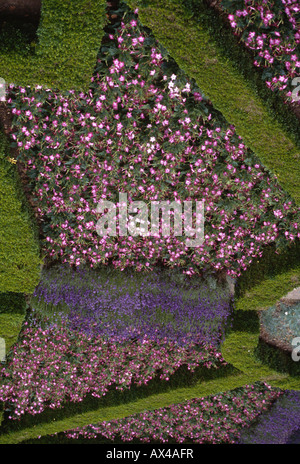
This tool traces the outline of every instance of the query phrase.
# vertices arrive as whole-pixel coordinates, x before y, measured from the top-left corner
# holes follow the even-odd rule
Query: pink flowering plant
[[[233,2],[228,0],[221,0],[221,5],[228,14],[228,18],[235,34],[240,38],[247,48],[253,51],[254,55],[254,65],[264,69],[263,77],[267,85],[271,90],[280,92],[284,97],[285,101],[295,102],[292,96],[294,88],[292,82],[295,77],[299,76],[300,70],[300,57],[299,53],[300,33],[299,28],[300,6],[298,0],[261,0],[257,1],[251,0],[242,0]]]
[[[79,331],[71,330],[63,323],[45,327],[32,325],[26,322],[20,340],[11,350],[7,364],[0,370],[0,401],[4,401],[4,409],[7,413],[8,419],[17,420],[25,414],[34,415],[40,414],[46,409],[56,409],[65,406],[69,403],[78,403],[89,395],[96,398],[102,398],[111,390],[124,390],[148,384],[151,380],[157,378],[163,381],[169,381],[172,376],[183,365],[193,374],[198,367],[217,369],[228,364],[214,347],[204,346],[200,349],[194,342],[184,347],[166,338],[155,341],[146,336],[142,339],[123,342],[109,341],[100,335],[89,336]]]
[[[272,387],[262,381],[252,385],[247,385],[238,389],[201,398],[197,398],[178,404],[174,404],[168,407],[132,415],[124,418],[107,421],[97,424],[92,424],[85,427],[67,431],[59,435],[62,439],[68,438],[70,443],[73,439],[86,441],[96,439],[101,442],[110,443],[115,441],[119,442],[148,443],[164,443],[233,444],[237,442],[243,430],[247,428],[264,412],[268,411],[274,402],[283,395],[283,391]]]
[[[284,247],[299,237],[299,211],[291,199],[281,188],[276,179],[256,158],[235,131],[213,107],[192,80],[188,79],[151,35],[142,28],[136,15],[131,13],[125,16],[116,34],[109,34],[107,44],[102,47],[88,93],[69,92],[59,93],[49,89],[10,86],[7,102],[14,115],[13,145],[19,148],[19,160],[27,177],[37,216],[43,230],[43,250],[47,258],[78,266],[83,263],[95,268],[100,264],[110,264],[119,269],[133,266],[137,271],[152,270],[159,263],[172,267],[180,267],[186,275],[200,274],[205,269],[226,270],[228,274],[239,275],[257,256],[261,256],[263,246],[272,242]],[[185,236],[179,237],[172,234],[168,237],[98,236],[95,226],[101,215],[95,211],[100,200],[109,200],[118,206],[119,192],[128,193],[128,202],[142,200],[149,206],[152,200],[185,201],[205,200],[205,233],[203,245],[192,248],[186,247]]]

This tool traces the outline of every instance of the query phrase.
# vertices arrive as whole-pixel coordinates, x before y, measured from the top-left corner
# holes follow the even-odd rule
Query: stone
[[[280,299],[280,302],[286,305],[291,306],[295,305],[300,303],[300,287],[296,287],[298,288],[295,288],[286,295]]]

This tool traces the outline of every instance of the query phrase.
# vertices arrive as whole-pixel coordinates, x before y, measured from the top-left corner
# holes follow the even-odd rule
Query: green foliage
[[[300,264],[300,241],[296,240],[293,244],[289,244],[281,250],[274,244],[265,247],[264,251],[261,257],[254,260],[245,273],[240,277],[236,288],[237,296],[240,296],[245,293],[246,289],[250,289],[253,285],[261,282],[263,278],[270,277],[274,277],[280,273],[284,273]]]
[[[25,315],[26,308],[26,304],[25,295],[22,293],[15,293],[11,292],[1,293],[0,291],[0,314],[5,313],[16,314],[20,314]]]
[[[227,362],[230,362],[234,367],[247,376],[246,382],[248,383],[260,380],[268,383],[269,385],[283,389],[290,389],[299,390],[300,386],[299,379],[292,375],[286,370],[279,370],[273,366],[270,367],[263,355],[258,357],[259,332],[255,333],[243,329],[241,332],[237,330],[231,333],[227,336],[222,348],[222,353]]]
[[[20,314],[0,314],[0,337],[5,339],[6,354],[8,354],[11,347],[17,342],[22,325],[23,324],[24,316]]]
[[[300,363],[294,361],[291,357],[291,353],[283,350],[278,347],[269,344],[265,341],[260,338],[258,344],[255,350],[255,355],[271,368],[279,372],[288,373],[292,377],[296,377],[300,376]]]
[[[3,54],[13,51],[17,53],[28,52],[32,51],[36,38],[36,29],[34,24],[29,22],[25,23],[19,19],[15,19],[8,22],[6,20],[3,24],[2,22],[1,33],[0,54],[5,53]]]
[[[0,294],[0,338],[3,338],[5,341],[5,352],[6,357],[9,355],[10,351],[13,346],[18,340],[19,335],[24,321],[25,309],[23,303],[21,294],[10,294]],[[0,402],[0,424],[2,423],[3,417],[3,404],[4,403]],[[4,308],[9,308],[11,311],[11,313],[1,311]],[[16,304],[15,309],[16,314],[13,313],[14,302]]]
[[[0,292],[32,293],[39,281],[41,263],[42,263],[39,253],[39,245],[36,228],[31,214],[26,204],[25,198],[21,188],[16,170],[14,166],[10,164],[5,153],[8,148],[8,143],[3,134],[0,134],[0,235],[1,239],[0,244]]]
[[[106,37],[100,53],[89,95],[51,92],[47,89],[10,89],[9,107],[16,115],[13,122],[15,142],[12,146],[21,145],[18,158],[25,166],[33,201],[38,201],[44,239],[43,248],[53,259],[62,260],[77,265],[88,262],[96,267],[99,263],[111,264],[122,269],[129,265],[134,266],[139,270],[151,270],[159,262],[198,273],[209,266],[216,269],[229,268],[238,273],[255,257],[265,241],[276,237],[276,241],[286,241],[286,229],[290,228],[288,236],[297,233],[298,210],[286,212],[290,197],[280,187],[275,177],[262,167],[257,158],[241,141],[234,130],[201,94],[193,79],[189,81],[183,71],[179,71],[167,53],[140,24],[135,14],[126,12],[120,38],[112,40]],[[147,201],[149,211],[151,196],[158,191],[162,201],[177,196],[181,199],[198,199],[202,194],[208,207],[205,224],[206,236],[203,247],[195,252],[186,249],[175,261],[168,246],[161,250],[158,240],[138,239],[138,243],[125,239],[122,245],[123,251],[116,244],[117,239],[107,236],[105,246],[100,247],[95,236],[95,219],[92,196],[109,195],[110,201],[117,202],[118,191],[126,192],[130,183],[130,199]],[[111,164],[107,173],[99,172],[95,165],[110,160]],[[275,220],[274,205],[283,210],[275,213],[290,220]],[[49,192],[60,190],[60,206]],[[53,139],[59,143],[55,156],[58,161],[53,161]],[[82,220],[89,229],[88,235],[82,233]],[[220,227],[223,239],[217,239],[215,233]],[[81,208],[83,200],[88,206],[83,212]],[[142,253],[137,253],[137,245],[145,249]],[[93,137],[93,142],[87,147],[86,141]],[[109,192],[104,189],[107,181],[110,185]],[[278,235],[274,233],[273,226],[278,227]],[[183,234],[177,243],[187,239]],[[203,162],[205,169],[196,167]],[[105,128],[102,120],[108,120]],[[104,88],[103,82],[110,82]]]
[[[293,129],[292,117],[286,115],[284,107],[260,87],[257,70],[247,81],[247,72],[250,68],[245,59],[241,61],[243,69],[237,65],[239,56],[238,48],[233,49],[231,40],[224,29],[218,29],[218,19],[212,20],[202,2],[197,2],[197,8],[190,2],[170,0],[166,2],[150,1],[151,5],[140,10],[142,22],[151,27],[156,36],[169,51],[179,64],[197,83],[214,104],[237,129],[251,148],[272,171],[278,174],[280,183],[299,203],[299,170],[297,142],[297,131]],[[286,366],[286,362],[270,351],[271,347],[261,346],[254,348],[258,335],[257,312],[250,309],[257,309],[269,288],[268,302],[294,287],[300,279],[299,266],[300,249],[299,244],[277,255],[274,247],[268,247],[263,257],[255,261],[248,271],[238,280],[236,309],[245,309],[234,318],[234,331],[228,339],[226,348],[229,361],[248,375],[238,374],[231,365],[221,373],[199,371],[193,382],[184,371],[177,378],[173,378],[168,387],[154,382],[148,389],[113,395],[100,402],[92,398],[73,409],[49,412],[37,426],[28,421],[22,425],[28,428],[2,436],[2,442],[19,442],[26,438],[34,438],[41,434],[60,432],[76,425],[84,425],[93,421],[119,417],[141,410],[148,409],[183,400],[183,396],[191,397],[230,389],[260,377],[271,376],[271,383],[285,387],[295,388],[294,380],[271,372],[255,359],[254,354],[271,363],[276,370]],[[26,47],[21,51],[22,36],[13,51],[8,49],[0,52],[0,76],[19,85],[40,84],[62,88],[87,85],[103,33],[105,1],[92,2],[80,0],[61,2],[54,0],[44,0],[37,47]],[[31,293],[39,281],[38,241],[20,191],[15,170],[5,159],[5,142],[0,141],[0,292],[0,308],[10,312],[14,307],[23,308],[21,291]],[[2,316],[10,318],[10,314],[0,314],[0,328],[7,325]],[[129,5],[136,6],[141,2],[128,1]],[[223,48],[219,40],[223,33]],[[257,299],[252,296],[258,288]]]
[[[106,8],[106,0],[66,0],[62,2],[58,0],[42,0],[41,18],[37,33],[37,43],[28,44],[28,35],[17,35],[18,41],[17,46],[7,47],[0,47],[0,76],[8,83],[13,83],[17,85],[42,85],[52,88],[58,88],[62,90],[67,90],[74,88],[81,90],[88,88],[95,64],[97,55],[104,33],[103,29],[107,21],[105,14]],[[5,43],[10,43],[5,35]],[[0,35],[0,41],[4,39]],[[12,29],[11,34],[15,34]]]
[[[300,279],[300,266],[299,266],[287,272],[280,274],[273,278],[266,278],[260,283],[253,286],[250,290],[246,292],[244,296],[236,300],[235,307],[238,310],[258,310],[265,309],[276,303],[279,299],[299,285]]]
[[[296,241],[294,245],[290,245],[280,252],[277,250],[275,245],[270,245],[266,247],[261,257],[254,260],[243,274],[237,279],[235,290],[235,308],[238,310],[255,310],[268,307],[276,303],[280,298],[300,284],[300,242]]]
[[[231,326],[227,328],[227,332],[231,333],[236,331],[239,332],[247,332],[256,334],[259,330],[259,321],[258,312],[249,310],[239,311],[234,310],[232,314],[232,321]]]
[[[299,133],[297,121],[289,115],[283,105],[268,89],[263,89],[258,70],[249,64],[238,48],[238,44],[233,42],[232,35],[203,1],[193,2],[184,2],[180,0],[170,0],[166,2],[161,0],[145,1],[130,0],[127,2],[132,8],[139,7],[139,18],[144,25],[150,27],[155,36],[187,74],[194,79],[202,91],[207,95],[214,105],[226,118],[228,122],[234,125],[238,134],[243,137],[244,141],[270,170],[276,175],[283,188],[299,203],[300,197],[299,177],[300,173],[299,156]],[[246,71],[242,66],[247,67]]]

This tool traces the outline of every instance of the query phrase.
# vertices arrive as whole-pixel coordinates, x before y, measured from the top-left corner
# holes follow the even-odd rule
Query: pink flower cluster
[[[13,138],[19,147],[21,160],[28,178],[38,217],[44,229],[43,253],[52,259],[78,266],[84,262],[95,268],[99,264],[111,264],[117,268],[134,267],[137,271],[152,270],[158,262],[173,267],[179,267],[188,275],[199,274],[203,268],[224,269],[230,274],[238,276],[256,257],[261,256],[264,245],[280,241],[285,245],[300,237],[299,224],[299,211],[277,183],[276,178],[261,165],[236,133],[234,127],[228,125],[204,98],[194,84],[178,71],[179,76],[164,68],[163,52],[154,39],[148,36],[135,20],[123,25],[111,46],[111,58],[100,57],[89,92],[76,94],[73,90],[61,96],[49,89],[29,89],[12,87],[8,102],[15,116]],[[100,237],[96,232],[96,224],[101,215],[95,211],[101,198],[118,204],[119,192],[128,193],[128,202],[142,200],[149,208],[152,200],[185,201],[205,200],[204,244],[193,249],[185,245],[186,236],[153,237],[111,236]],[[146,39],[152,43],[146,46]]]
[[[184,364],[192,373],[199,365],[208,368],[217,368],[227,365],[222,356],[216,349],[208,346],[201,351],[194,345],[182,347],[166,339],[154,342],[146,337],[140,340],[121,343],[109,342],[100,336],[91,337],[67,329],[64,325],[41,328],[31,328],[26,322],[21,341],[13,347],[9,362],[1,371],[0,400],[5,403],[5,408],[10,411],[9,419],[17,419],[25,413],[36,415],[48,408],[53,409],[63,407],[69,402],[81,402],[88,394],[100,399],[114,388],[121,391],[136,386],[146,385],[152,379],[157,377],[167,381]]]
[[[201,398],[193,399],[180,404],[174,404],[167,408],[162,408],[152,411],[146,411],[120,419],[106,421],[99,424],[78,428],[65,432],[65,436],[70,439],[99,439],[113,441],[118,438],[125,442],[139,441],[143,443],[151,443],[155,442],[166,443],[184,443],[188,442],[202,444],[236,443],[243,428],[248,427],[262,412],[267,411],[275,400],[284,393],[264,384],[245,385],[241,391],[231,391]]]
[[[298,17],[300,12],[299,0],[280,0],[277,2],[266,0],[255,1],[253,0],[244,0],[244,10],[235,10],[234,1],[230,6],[230,13],[228,16],[230,23],[236,34],[243,37],[242,39],[248,48],[258,53],[254,61],[254,66],[266,68],[271,71],[272,78],[268,77],[266,81],[266,85],[273,90],[277,89],[281,91],[285,90],[285,100],[294,102],[292,95],[293,88],[291,84],[293,78],[299,76],[300,70],[300,59],[299,52],[300,34]],[[287,21],[289,25],[287,28]]]

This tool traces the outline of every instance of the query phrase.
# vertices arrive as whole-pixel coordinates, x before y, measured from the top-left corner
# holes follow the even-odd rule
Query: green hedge
[[[2,313],[4,314],[0,314],[0,337],[5,339],[6,356],[9,356],[9,352],[12,346],[18,341],[19,335],[23,325],[25,319],[23,314],[6,314]],[[2,407],[2,401],[1,403],[1,409]],[[2,367],[1,364],[0,362],[0,367]]]
[[[248,377],[247,383],[258,381],[264,381],[274,387],[278,387],[284,390],[289,389],[300,390],[300,385],[299,378],[288,369],[278,369],[279,364],[274,364],[270,365],[268,358],[263,352],[259,352],[259,338],[260,336],[258,320],[258,315],[256,311],[251,311],[250,319],[246,311],[237,311],[232,315],[235,320],[233,330],[228,331],[227,335],[221,349],[224,359],[232,366]],[[295,365],[294,368],[299,369]]]
[[[281,185],[299,204],[300,200],[300,159],[299,125],[281,104],[275,108],[273,104],[275,98],[269,89],[264,90],[264,96],[260,91],[263,86],[259,85],[259,71],[249,63],[247,77],[237,64],[238,61],[245,64],[247,60],[238,49],[238,44],[232,33],[225,27],[216,13],[207,6],[204,0],[195,2],[183,0],[126,0],[131,8],[139,7],[139,18],[143,24],[151,29],[157,39],[168,51],[178,64],[190,77],[194,78],[197,84],[214,105],[226,118],[229,123],[235,126],[238,134],[243,137],[244,141],[260,159],[262,163],[276,175]],[[267,90],[269,98],[266,98]],[[279,116],[281,111],[285,112]]]
[[[287,293],[300,285],[300,242],[299,240],[277,253],[275,244],[266,247],[261,258],[255,259],[248,268],[237,280],[235,287],[235,309],[240,310],[256,310],[271,306]]]
[[[39,281],[42,261],[40,254],[37,228],[27,204],[15,166],[8,161],[8,142],[4,135],[0,131],[0,292],[27,293],[32,293]]]
[[[246,290],[261,282],[265,277],[275,277],[278,273],[283,273],[295,267],[300,264],[300,241],[298,240],[287,246],[281,251],[277,250],[275,244],[268,245],[264,250],[261,258],[256,258],[237,281],[236,286],[236,296],[240,297],[244,294]]]
[[[37,44],[33,41],[29,44],[21,40],[18,47],[6,48],[0,47],[0,76],[8,83],[13,83],[17,85],[41,85],[62,90],[68,90],[72,89],[83,90],[88,88],[104,33],[103,29],[107,21],[106,14],[106,0],[42,0],[41,17],[37,32]],[[3,39],[0,34],[0,44]]]
[[[7,292],[6,293],[0,292],[0,314],[4,313],[15,314],[20,314],[25,315],[27,306],[25,296],[23,293],[19,293]]]
[[[280,348],[269,344],[264,340],[260,338],[257,346],[255,350],[255,355],[265,363],[273,369],[279,372],[287,373],[291,376],[295,377],[300,376],[300,362],[294,362],[291,356],[291,353],[280,349]],[[300,378],[299,381],[300,384]]]

